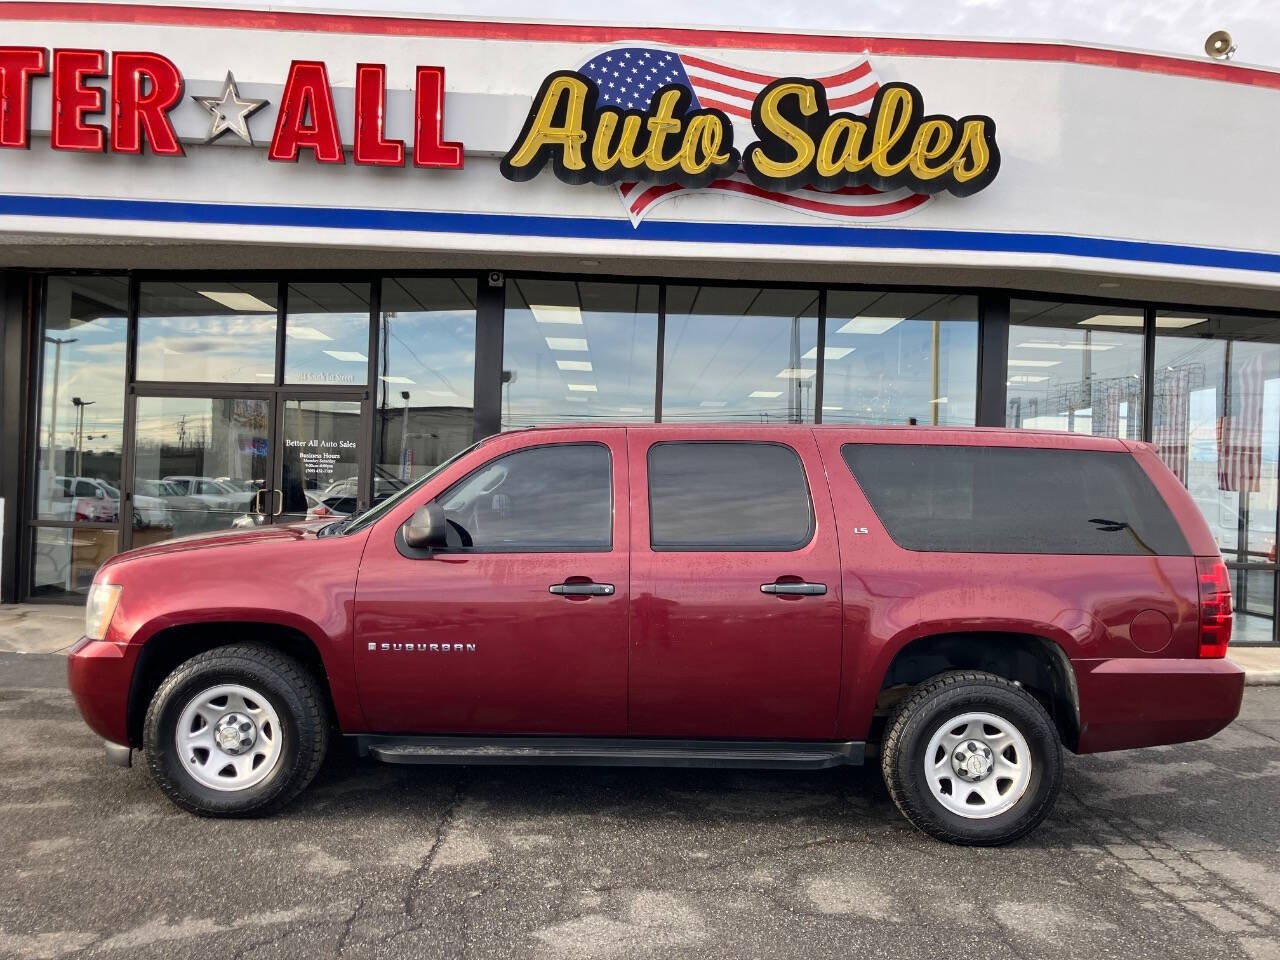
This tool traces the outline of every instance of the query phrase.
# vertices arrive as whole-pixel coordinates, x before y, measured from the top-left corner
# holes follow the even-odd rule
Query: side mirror
[[[441,549],[447,546],[447,524],[443,509],[438,503],[432,501],[416,510],[409,520],[402,526],[402,535],[406,546],[415,549]]]

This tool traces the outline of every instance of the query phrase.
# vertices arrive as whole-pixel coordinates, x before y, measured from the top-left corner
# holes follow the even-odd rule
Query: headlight
[[[104,639],[122,593],[121,585],[102,583],[93,583],[88,593],[85,614],[85,633],[88,638],[95,640]]]

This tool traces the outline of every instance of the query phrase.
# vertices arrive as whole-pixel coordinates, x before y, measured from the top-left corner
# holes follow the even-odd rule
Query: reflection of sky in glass
[[[672,286],[668,288],[662,411],[663,421],[812,422],[816,371],[817,291],[750,288]]]
[[[828,295],[822,420],[828,423],[906,424],[912,417],[920,424],[968,426],[975,422],[977,367],[977,299],[971,296],[834,291]]]
[[[502,423],[504,429],[568,421],[638,421],[653,420],[657,331],[657,287],[652,285],[619,284],[519,279],[508,283],[504,339],[504,369],[510,376],[503,386]]]
[[[1280,334],[1275,317],[1215,316],[1204,312],[1183,314],[1162,311],[1157,314],[1153,435],[1158,451],[1167,456],[1185,443],[1185,483],[1227,557],[1265,563],[1276,535],[1277,461],[1280,456]],[[1261,404],[1261,430],[1257,440],[1261,461],[1258,490],[1246,492],[1248,519],[1247,557],[1238,557],[1241,492],[1220,489],[1218,427],[1231,393],[1237,394],[1232,407]],[[1251,589],[1250,608],[1258,604]],[[1178,410],[1184,411],[1180,423],[1176,416]],[[1251,388],[1260,384],[1261,394]]]
[[[124,278],[88,277],[51,277],[48,282],[45,312],[44,343],[38,437],[37,516],[49,519],[73,520],[71,504],[51,484],[52,476],[77,474],[119,484],[123,429],[127,295],[127,282]],[[84,403],[82,425],[74,397]]]
[[[285,353],[285,382],[293,384],[318,384],[355,385],[368,383],[368,349],[370,326],[370,286],[366,283],[300,283],[288,287]]]
[[[471,443],[473,422],[476,303],[476,281],[468,278],[385,279],[382,286],[375,444],[375,496],[381,496],[430,469]]]
[[[1010,308],[1007,425],[1136,439],[1141,438],[1141,382],[1143,343],[1142,310],[1116,306],[1013,299]]]
[[[139,340],[137,353],[138,379],[189,382],[246,383],[271,384],[274,379],[277,286],[273,283],[251,283],[235,284],[193,281],[189,282],[149,282],[140,284]]]

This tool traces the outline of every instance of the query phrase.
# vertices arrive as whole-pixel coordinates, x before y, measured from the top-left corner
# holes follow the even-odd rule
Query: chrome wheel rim
[[[214,790],[231,792],[248,789],[264,781],[278,764],[282,751],[283,730],[276,710],[264,696],[251,688],[237,684],[221,684],[204,690],[191,699],[180,715],[175,734],[175,745],[184,769],[201,785]]]
[[[992,713],[972,712],[956,716],[941,724],[930,740],[924,756],[924,772],[932,795],[947,811],[968,819],[987,819],[1008,812],[1022,797],[1030,784],[1032,761],[1027,741],[1013,723]]]

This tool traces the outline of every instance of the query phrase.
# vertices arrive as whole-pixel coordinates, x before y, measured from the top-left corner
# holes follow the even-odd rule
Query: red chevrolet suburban
[[[1062,747],[1080,754],[1209,738],[1237,717],[1244,673],[1225,658],[1232,618],[1228,576],[1212,535],[1187,492],[1147,444],[1084,436],[995,429],[659,425],[535,429],[487,438],[365,513],[337,522],[268,527],[178,540],[121,554],[100,569],[87,602],[87,634],[69,657],[69,684],[84,717],[122,764],[140,747],[155,779],[176,804],[202,815],[243,815],[273,812],[298,794],[317,773],[333,730],[350,737],[361,753],[389,763],[538,763],[820,768],[878,758],[892,798],[913,825],[941,840],[990,846],[1022,837],[1049,813],[1063,778]]]

